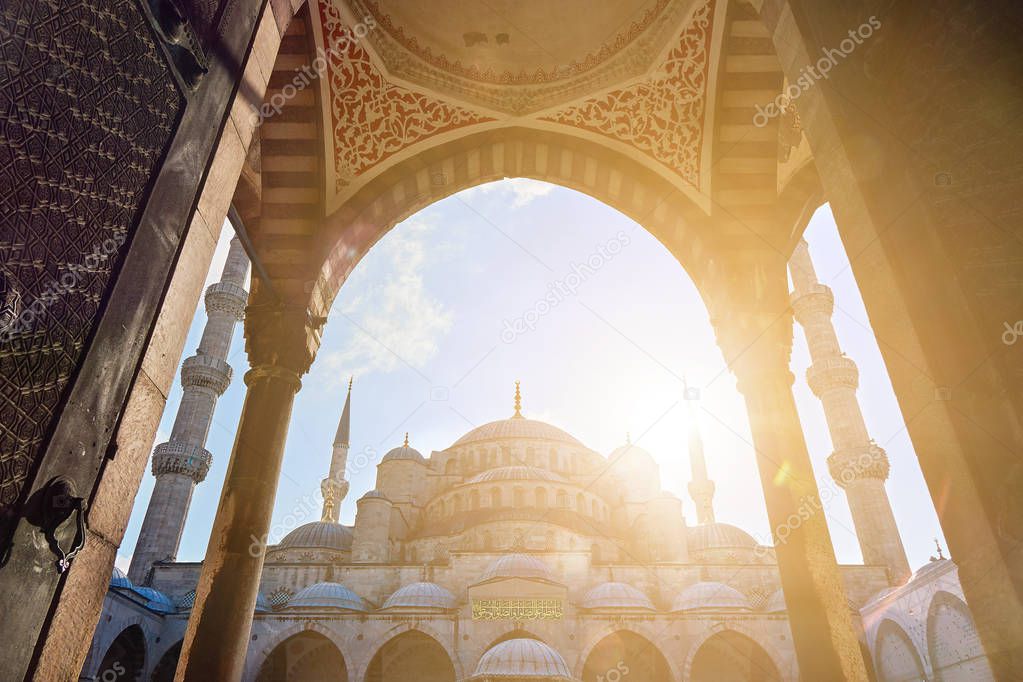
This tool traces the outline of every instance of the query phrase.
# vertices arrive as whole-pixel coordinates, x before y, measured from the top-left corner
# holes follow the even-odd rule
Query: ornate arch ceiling
[[[590,139],[624,153],[673,181],[706,211],[709,185],[710,130],[725,1],[721,0],[638,0],[597,4],[586,0],[494,0],[472,3],[450,0],[319,0],[313,30],[329,66],[320,83],[327,177],[326,203],[329,214],[369,180],[400,160],[470,131],[507,126],[531,127]]]

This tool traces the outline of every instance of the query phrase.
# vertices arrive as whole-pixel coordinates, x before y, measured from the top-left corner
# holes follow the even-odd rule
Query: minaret
[[[836,483],[846,491],[859,543],[865,563],[888,566],[892,584],[902,584],[911,576],[908,562],[884,485],[889,473],[889,462],[885,451],[869,437],[856,396],[858,370],[854,362],[842,353],[831,319],[834,303],[832,290],[819,282],[805,241],[801,240],[794,252],[789,267],[794,286],[791,300],[796,320],[804,329],[812,361],[806,375],[811,390],[822,402],[834,450],[828,459],[829,470]]]
[[[696,506],[697,522],[702,525],[716,523],[713,508],[713,499],[715,491],[715,484],[709,479],[707,469],[702,438],[699,429],[698,414],[694,406],[690,404],[689,409],[689,422],[688,447],[691,464],[691,480],[688,486],[689,493]],[[688,384],[685,391],[688,395]]]
[[[338,523],[340,515],[340,507],[349,489],[349,483],[346,479],[346,466],[350,445],[350,425],[351,393],[354,379],[350,379],[347,396],[334,440],[332,457],[328,477],[321,482],[321,490],[324,500],[322,520]]]
[[[195,485],[205,480],[213,457],[205,446],[217,400],[228,389],[232,376],[232,369],[226,361],[237,322],[242,319],[249,295],[245,288],[249,262],[240,240],[236,236],[232,240],[220,282],[210,286],[205,292],[205,303],[208,319],[196,354],[183,362],[181,373],[183,393],[169,441],[154,448],[152,471],[156,481],[129,570],[129,578],[136,584],[147,584],[153,563],[176,558]]]

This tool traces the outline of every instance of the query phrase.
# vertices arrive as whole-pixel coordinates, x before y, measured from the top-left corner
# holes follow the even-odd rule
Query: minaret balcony
[[[243,319],[244,311],[248,301],[249,294],[244,288],[230,282],[218,282],[208,287],[205,294],[205,302],[207,313],[221,313],[229,315],[239,321]]]
[[[879,446],[871,442],[861,447],[838,450],[828,457],[827,461],[830,473],[834,481],[843,488],[855,481],[866,479],[886,480],[890,470],[890,465],[886,452]]]
[[[172,441],[158,445],[154,450],[152,465],[152,472],[154,476],[170,473],[191,477],[197,484],[204,480],[212,463],[212,454],[204,448],[193,444]]]
[[[800,292],[793,291],[790,295],[790,301],[796,319],[804,328],[812,318],[819,316],[831,318],[834,308],[834,298],[832,290],[825,285],[819,283],[812,286],[809,290]]]
[[[858,386],[858,369],[852,360],[843,356],[835,356],[815,361],[807,370],[806,375],[807,381],[813,393],[819,398],[831,391],[840,388],[846,388],[855,391]]]
[[[230,385],[233,374],[233,369],[226,361],[213,356],[198,354],[187,359],[183,362],[181,374],[183,387],[188,387],[192,386],[196,387],[207,388],[215,392],[217,396],[222,395]]]

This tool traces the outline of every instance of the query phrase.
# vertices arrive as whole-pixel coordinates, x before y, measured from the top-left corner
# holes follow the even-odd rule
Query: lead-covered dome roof
[[[685,588],[676,598],[673,604],[672,611],[677,612],[697,610],[737,610],[751,610],[750,601],[740,592],[734,588],[719,582],[700,582]]]
[[[309,586],[297,593],[288,603],[287,608],[292,609],[302,608],[311,609],[343,609],[353,611],[367,611],[364,602],[358,595],[340,583],[323,582]]]
[[[580,605],[583,609],[625,609],[656,610],[648,596],[638,589],[631,585],[619,582],[607,582],[594,587],[585,595]]]
[[[533,466],[515,465],[495,468],[480,473],[465,483],[472,484],[505,481],[528,480],[544,481],[562,483],[567,482],[563,477],[553,472]]]
[[[484,582],[496,579],[521,578],[557,582],[554,575],[546,563],[532,556],[524,554],[508,554],[500,557],[490,564],[481,577],[480,582]]]
[[[733,525],[722,523],[708,523],[689,527],[687,531],[689,551],[699,551],[708,549],[739,548],[755,549],[758,545],[755,539],[745,531]]]
[[[162,613],[173,613],[176,609],[172,600],[164,593],[152,587],[141,586],[134,586],[130,589],[145,600],[145,606],[150,609]]]
[[[382,458],[381,462],[408,460],[414,461],[421,464],[425,464],[426,460],[422,454],[407,444],[393,449]]]
[[[486,652],[481,658],[471,679],[476,680],[488,680],[492,678],[506,678],[520,680],[541,680],[555,682],[572,682],[571,674],[566,663],[560,654],[548,645],[535,639],[520,638],[501,642]]]
[[[109,585],[112,588],[131,589],[133,585],[124,572],[115,566],[113,568],[111,579]]]
[[[582,447],[581,443],[575,438],[563,430],[545,422],[519,417],[510,418],[487,423],[472,430],[457,440],[451,447],[461,446],[476,443],[504,439],[524,439],[554,441],[577,447]]]
[[[385,602],[382,608],[384,610],[412,609],[449,610],[455,607],[455,597],[446,589],[434,583],[426,582],[418,582],[404,586],[392,594]]]
[[[317,521],[300,526],[286,535],[277,546],[278,549],[320,549],[347,550],[351,548],[353,537],[352,531],[344,525],[327,521]]]

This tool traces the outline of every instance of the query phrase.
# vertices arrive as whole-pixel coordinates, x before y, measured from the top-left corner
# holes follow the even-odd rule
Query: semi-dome
[[[399,609],[415,609],[448,610],[455,608],[455,597],[446,589],[434,583],[426,582],[418,582],[404,586],[391,595],[384,603],[382,610]]]
[[[382,492],[378,490],[374,489],[367,492],[360,498],[360,500],[371,499],[378,499],[382,500],[389,501],[386,495]]]
[[[421,464],[425,464],[426,460],[422,454],[410,446],[406,443],[405,445],[392,449],[382,458],[381,462],[408,460],[415,461]]]
[[[486,652],[481,658],[471,679],[486,682],[503,679],[542,680],[556,682],[571,682],[571,674],[566,663],[560,654],[548,645],[535,639],[519,638],[501,642]]]
[[[353,611],[366,611],[363,600],[355,593],[343,585],[338,583],[325,582],[312,585],[298,592],[288,603],[287,609],[305,608],[310,609],[343,609]]]
[[[162,613],[172,613],[177,609],[170,597],[155,588],[134,586],[132,590],[145,600],[145,606],[150,609]]]
[[[353,537],[352,531],[342,524],[326,521],[317,521],[300,526],[285,536],[278,545],[277,548],[302,549],[320,549],[347,550],[351,548]]]
[[[491,563],[482,575],[480,582],[484,582],[496,579],[521,578],[557,582],[550,568],[542,561],[532,556],[524,554],[508,554],[500,557]]]
[[[495,468],[482,472],[469,480],[466,484],[473,484],[506,481],[533,480],[563,483],[567,480],[553,472],[533,466],[516,465]]]
[[[758,544],[754,538],[745,531],[733,525],[722,523],[709,523],[689,527],[687,533],[689,551],[700,551],[710,549],[725,549],[740,548],[755,549]]]
[[[452,446],[453,447],[501,439],[524,439],[554,441],[577,447],[582,447],[581,443],[569,434],[561,429],[545,422],[518,417],[513,417],[508,419],[491,422],[476,428],[459,438]]]
[[[607,582],[592,588],[585,596],[580,605],[583,609],[627,609],[656,610],[650,599],[640,590],[628,584],[619,582]]]
[[[785,600],[783,591],[779,588],[769,598],[764,608],[767,613],[781,613],[787,611],[787,606]]]
[[[112,575],[109,586],[112,588],[131,589],[133,585],[124,572],[115,566],[113,568]]]
[[[677,612],[697,610],[734,610],[738,609],[751,610],[751,606],[748,599],[738,590],[720,582],[700,582],[685,588],[676,598],[673,604],[672,611]]]

